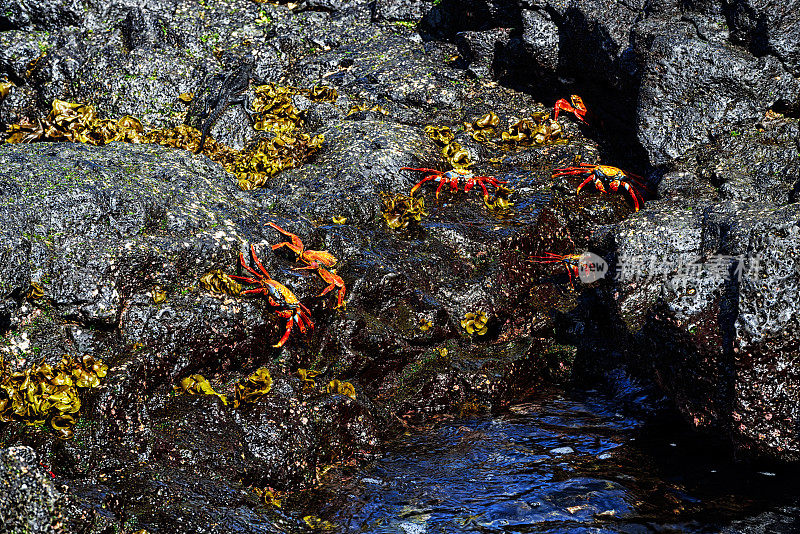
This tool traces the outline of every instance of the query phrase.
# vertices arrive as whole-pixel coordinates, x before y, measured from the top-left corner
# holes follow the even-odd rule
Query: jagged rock
[[[612,289],[599,293],[606,309],[601,315],[619,318],[624,327],[616,331],[609,347],[617,347],[654,375],[690,423],[699,428],[724,432],[744,456],[791,460],[800,459],[800,437],[791,425],[798,416],[798,377],[792,372],[800,345],[796,302],[800,279],[794,260],[798,246],[800,212],[795,204],[779,208],[768,204],[683,199],[653,203],[639,216],[621,224],[614,233],[618,278]]]
[[[646,51],[641,49],[636,52],[643,60],[641,85],[637,107],[638,123],[638,136],[653,165],[663,165],[680,156],[690,148],[710,140],[711,135],[728,132],[737,126],[744,127],[761,119],[767,110],[778,102],[796,100],[798,84],[774,57],[755,58],[743,51],[728,46],[711,44],[697,39],[677,37],[673,34],[662,34],[652,38]]]
[[[419,21],[432,6],[432,2],[427,0],[376,0],[374,10],[373,20],[378,21]]]
[[[729,4],[731,27],[734,39],[745,44],[755,56],[774,55],[796,76],[800,75],[800,46],[796,38],[800,28],[800,4],[795,0],[784,2],[777,2],[773,0],[738,0]]]

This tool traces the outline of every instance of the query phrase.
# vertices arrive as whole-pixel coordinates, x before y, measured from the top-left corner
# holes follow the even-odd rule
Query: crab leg
[[[303,251],[304,247],[303,243],[298,236],[287,231],[283,229],[274,222],[269,222],[268,225],[281,233],[291,239],[291,243],[285,242],[280,243],[275,245],[272,245],[272,249],[275,250],[285,246],[297,254],[299,254]]]
[[[281,317],[288,317],[285,333],[279,341],[272,347],[278,348],[283,346],[288,339],[290,335],[292,329],[293,323],[294,318],[292,312],[287,310],[286,312],[280,312],[277,314]]]
[[[243,255],[240,251],[239,257],[241,266],[247,271],[254,275],[258,278],[261,278],[261,275],[256,271],[248,266],[244,259]],[[257,280],[252,280],[245,277],[237,277],[252,283],[261,283]],[[251,252],[252,250],[252,244],[251,246]]]
[[[424,178],[419,182],[411,189],[410,193],[413,197],[414,192],[418,189],[426,182],[434,179],[440,176],[438,175],[432,174],[434,175],[429,175]]]
[[[591,181],[595,179],[593,175],[591,175],[588,177],[577,187],[576,194],[579,194],[581,189]]]
[[[440,191],[446,182],[446,178],[445,180],[440,174],[438,177],[439,180],[439,184],[436,190],[436,198],[438,199],[440,192]],[[457,190],[457,184],[455,189]],[[452,188],[452,183],[451,186]]]
[[[259,269],[267,280],[268,280],[272,279],[261,263],[256,254],[254,248],[253,244],[251,244],[251,252],[254,262]]]
[[[630,195],[634,203],[635,211],[639,211],[639,202],[637,196],[636,190],[629,184],[624,182],[613,182],[609,185],[613,191],[617,191],[620,186],[624,188]]]

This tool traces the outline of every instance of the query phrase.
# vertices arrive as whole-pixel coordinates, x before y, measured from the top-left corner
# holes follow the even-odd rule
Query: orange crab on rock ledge
[[[250,249],[253,260],[259,272],[248,266],[241,252],[239,256],[241,266],[255,277],[254,278],[230,275],[231,278],[250,284],[257,284],[257,288],[241,291],[241,295],[265,295],[270,305],[279,309],[276,313],[279,317],[287,319],[285,334],[273,347],[282,347],[289,337],[295,322],[302,333],[306,333],[308,329],[312,329],[314,325],[310,317],[310,312],[287,287],[272,279],[261,263],[256,254],[252,243]]]
[[[637,187],[645,189],[645,183],[644,178],[612,166],[580,163],[578,165],[555,169],[551,177],[572,175],[587,176],[583,182],[577,187],[576,194],[579,194],[581,189],[590,182],[593,182],[594,187],[603,194],[607,193],[606,186],[613,192],[617,192],[620,187],[629,193],[634,203],[635,212],[640,210],[640,201],[644,202],[642,196]]]
[[[399,170],[408,170],[425,172],[426,176],[411,189],[410,193],[411,197],[417,189],[426,182],[431,180],[435,180],[439,182],[436,192],[437,199],[444,184],[449,184],[451,188],[452,192],[457,192],[459,179],[463,179],[467,182],[464,185],[464,192],[469,192],[476,184],[480,186],[484,193],[484,198],[488,198],[489,194],[485,184],[490,184],[497,188],[501,184],[506,184],[509,182],[499,181],[493,176],[477,176],[473,173],[465,169],[456,168],[446,172],[428,168],[414,168],[404,167]]]

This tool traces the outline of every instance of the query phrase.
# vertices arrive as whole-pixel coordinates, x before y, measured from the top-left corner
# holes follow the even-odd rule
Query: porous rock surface
[[[329,466],[345,466],[372,456],[393,430],[433,417],[499,408],[543,384],[626,371],[654,381],[693,425],[724,434],[741,453],[783,461],[798,460],[798,269],[798,125],[797,2],[654,2],[548,1],[304,0],[291,7],[247,0],[128,2],[0,0],[0,75],[15,85],[0,103],[0,125],[45,117],[54,99],[93,103],[103,117],[135,115],[149,128],[181,125],[188,109],[177,95],[198,90],[233,55],[248,51],[255,60],[254,83],[334,86],[341,96],[332,104],[295,98],[310,133],[325,135],[325,144],[310,162],[274,176],[260,191],[240,191],[234,177],[204,156],[153,145],[43,143],[0,146],[0,324],[4,359],[17,370],[40,360],[56,363],[64,353],[93,355],[110,365],[104,384],[86,393],[73,440],[57,441],[46,429],[14,422],[0,426],[0,445],[31,445],[68,487],[64,527],[75,531],[270,532],[300,520],[260,500],[253,489],[292,490],[310,487]],[[446,167],[423,127],[429,124],[454,127],[494,110],[505,126],[572,93],[581,94],[594,115],[588,127],[564,118],[569,143],[509,150],[478,143],[461,130],[456,137],[476,161],[473,171],[507,180],[514,191],[512,211],[498,215],[485,207],[479,195],[422,192],[429,213],[417,230],[392,232],[382,218],[380,193],[406,193],[422,176],[399,167]],[[316,327],[304,336],[296,326],[283,349],[272,348],[287,326],[263,298],[212,294],[198,280],[212,269],[240,275],[239,253],[249,258],[251,243],[269,273],[308,306]],[[588,249],[605,257],[615,269],[634,256],[658,257],[660,264],[703,263],[688,281],[674,273],[634,280],[605,280],[571,293],[563,265],[533,265],[526,257]],[[624,195],[575,194],[575,177],[551,179],[551,170],[576,160],[614,164],[649,177],[646,205],[635,215]],[[271,220],[299,236],[309,249],[332,251],[347,289],[343,310],[313,271],[297,271],[293,253],[270,248],[284,237],[267,225]],[[268,396],[235,410],[213,395],[175,395],[172,387],[189,374],[202,374],[223,394],[259,367],[268,367],[275,381]],[[237,149],[257,138],[241,107],[233,106],[212,126],[211,136]],[[477,311],[490,317],[485,336],[469,335],[459,324],[466,313]],[[353,383],[357,398],[326,391],[333,378]],[[758,258],[758,268],[736,273],[732,257]],[[299,380],[299,368],[321,371],[314,385]],[[44,297],[30,298],[31,282],[41,285]]]
[[[15,446],[0,449],[0,519],[0,532],[56,533],[64,531],[61,522],[61,510],[63,499],[61,492],[55,487],[55,483],[46,469],[40,465],[35,451],[29,447]]]

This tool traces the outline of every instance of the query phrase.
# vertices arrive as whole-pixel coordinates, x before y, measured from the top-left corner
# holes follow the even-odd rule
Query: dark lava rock
[[[46,468],[41,466],[33,449],[21,446],[0,449],[0,523],[0,532],[52,533],[63,532],[61,509],[64,503],[63,495],[56,489],[55,484]]]
[[[755,58],[745,51],[726,44],[718,44],[676,34],[657,35],[643,40],[647,42],[647,50],[638,50],[643,63],[637,108],[638,122],[638,136],[653,165],[663,165],[680,156],[690,148],[709,140],[711,135],[729,132],[737,126],[742,127],[763,117],[767,109],[782,101],[797,103],[798,83],[784,68],[776,58],[769,56]]]
[[[800,281],[795,261],[800,214],[795,204],[781,208],[766,204],[680,199],[650,203],[640,215],[619,225],[614,232],[617,280],[597,295],[603,304],[589,324],[604,325],[595,318],[602,316],[616,318],[600,345],[629,355],[668,392],[671,399],[696,428],[725,432],[741,453],[749,457],[797,460],[800,453],[800,438],[795,429],[800,398],[792,393],[798,389],[798,379],[793,370],[800,355],[798,320],[795,303]]]

